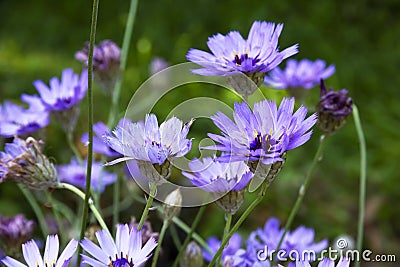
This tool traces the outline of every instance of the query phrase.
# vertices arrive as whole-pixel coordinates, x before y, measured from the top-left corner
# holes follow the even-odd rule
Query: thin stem
[[[163,223],[158,240],[158,243],[154,255],[151,267],[156,267],[158,259],[159,254],[161,247],[162,242],[169,224],[169,221],[167,220],[163,220]]]
[[[359,198],[359,207],[358,224],[357,247],[357,251],[362,251],[363,238],[364,228],[365,201],[366,201],[366,171],[367,159],[366,144],[364,135],[359,114],[357,106],[353,103],[353,116],[356,129],[359,141],[360,149],[360,178],[359,191],[360,189]],[[361,262],[356,260],[355,267],[359,267]]]
[[[232,214],[230,213],[226,213],[225,216],[225,225],[224,229],[223,236],[222,240],[224,240],[227,236],[229,233],[230,228],[232,220]],[[216,261],[216,262],[220,262],[222,254],[221,254],[217,260]]]
[[[129,49],[131,42],[132,33],[135,20],[137,7],[138,3],[138,0],[131,0],[129,12],[126,26],[121,51],[121,60],[119,68],[121,77],[123,77],[126,68]],[[107,123],[109,127],[113,127],[118,112],[119,100],[122,84],[122,78],[120,78],[116,82],[112,97],[112,103],[109,118]]]
[[[31,192],[21,184],[17,184],[17,185],[31,206],[36,216],[38,221],[44,238],[46,238],[49,233],[47,229],[47,223],[46,223],[44,215],[35,198]]]
[[[210,253],[212,253],[212,252],[205,240],[199,235],[197,233],[193,232],[191,234],[193,238],[196,242]],[[191,232],[191,227],[190,227],[177,217],[173,217],[172,220],[174,223],[175,224],[188,234]]]
[[[181,249],[182,245],[180,240],[179,237],[175,224],[170,224],[169,227],[169,229],[172,239],[173,242],[178,251]]]
[[[137,230],[141,230],[147,217],[149,211],[152,205],[154,197],[156,193],[157,186],[156,183],[151,183],[150,188],[149,198],[147,202],[143,212],[141,218],[137,227]]]
[[[206,206],[204,205],[202,206],[201,206],[193,222],[189,232],[188,233],[182,246],[179,250],[179,252],[172,266],[173,267],[177,267],[180,259],[185,251],[187,246],[189,243],[193,235],[195,230],[203,215],[206,208]]]
[[[72,133],[67,133],[67,142],[74,155],[77,159],[80,164],[82,164],[82,157],[78,150],[73,141],[73,137]]]
[[[57,223],[59,232],[61,239],[61,243],[64,244],[63,242],[66,241],[65,236],[65,232],[61,230],[63,226],[62,223],[62,219],[60,215],[59,211],[56,207],[56,203],[50,193],[46,191],[45,193],[47,198],[47,199],[51,205],[52,210],[54,215],[54,217]]]
[[[317,164],[321,159],[329,135],[321,135],[318,149],[314,157],[310,168],[303,183],[300,187],[297,199],[290,213],[287,221],[284,228],[284,231],[280,239],[277,247],[275,251],[279,251],[285,236],[293,221],[293,220],[297,213],[303,200],[305,194],[309,186],[312,177],[316,168]]]
[[[88,67],[88,128],[88,154],[87,159],[86,182],[86,188],[85,193],[84,206],[82,218],[80,236],[80,241],[84,238],[86,227],[88,214],[90,193],[91,185],[91,179],[93,156],[93,87],[93,55],[96,32],[97,20],[98,12],[99,0],[93,0],[93,7],[91,20],[90,35],[89,44]],[[79,267],[81,260],[81,247],[79,246],[77,253],[78,254],[77,265]],[[97,209],[94,210],[97,212]]]
[[[222,254],[223,250],[233,234],[236,232],[244,221],[250,214],[254,209],[262,200],[265,194],[266,187],[267,189],[266,183],[264,183],[257,197],[250,205],[241,216],[235,224],[230,231],[222,241],[220,247],[217,252],[214,256],[208,267],[212,267],[220,257]]]
[[[115,226],[118,224],[119,220],[120,203],[119,198],[120,200],[120,177],[118,174],[117,179],[114,184],[114,188],[113,203],[113,226]],[[115,234],[116,228],[117,227],[113,227],[113,234]]]

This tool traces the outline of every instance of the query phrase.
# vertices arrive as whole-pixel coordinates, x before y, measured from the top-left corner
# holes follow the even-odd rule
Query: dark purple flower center
[[[248,59],[248,55],[246,52],[245,54],[240,56],[240,58],[238,54],[235,55],[234,63],[239,66],[243,63],[242,62]]]
[[[121,254],[121,258],[117,258],[115,261],[111,261],[110,265],[108,266],[111,267],[132,267],[134,266],[132,262],[130,262],[125,258],[122,257],[122,252]]]
[[[253,151],[258,150],[256,149],[261,149],[262,147],[262,137],[260,133],[257,133],[257,134],[254,139],[250,144],[250,150]]]

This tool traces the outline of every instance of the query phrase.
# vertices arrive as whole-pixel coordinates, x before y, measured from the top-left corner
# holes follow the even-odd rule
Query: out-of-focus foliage
[[[400,2],[393,0],[316,1],[255,1],[211,1],[162,0],[158,1],[139,1],[137,14],[120,104],[121,115],[135,89],[149,77],[149,63],[154,56],[162,56],[172,64],[185,62],[186,51],[192,47],[207,50],[206,43],[208,37],[219,32],[225,34],[231,30],[239,30],[245,37],[254,19],[285,23],[279,46],[283,48],[298,42],[300,53],[294,58],[323,59],[336,65],[336,73],[325,82],[336,89],[347,88],[359,108],[367,140],[368,160],[367,208],[365,246],[381,252],[399,252],[400,242],[399,212],[397,208],[400,198],[400,178],[399,174],[400,144],[397,128],[400,122],[399,107],[400,89],[400,48],[398,40],[400,33]],[[60,75],[62,69],[69,67],[80,70],[82,65],[73,58],[74,54],[88,38],[91,7],[91,1],[11,1],[2,0],[0,4],[0,100],[9,99],[18,100],[21,93],[36,93],[32,83],[36,78],[48,82],[51,77]],[[338,235],[346,233],[355,237],[358,201],[359,161],[358,143],[352,117],[345,127],[330,138],[324,157],[314,178],[294,226],[302,224],[315,228],[319,239],[326,237],[332,239]],[[304,177],[317,146],[319,133],[316,129],[312,140],[304,146],[289,153],[287,162],[283,170],[271,187],[264,202],[246,222],[243,233],[262,226],[268,217],[274,215],[285,221],[296,197],[298,188]],[[109,39],[121,44],[130,1],[100,1],[97,35],[96,40]],[[180,102],[194,96],[209,96],[221,99],[228,97],[226,90],[202,91],[202,85],[198,84],[165,99],[157,108],[157,112],[164,116]],[[65,136],[54,122],[47,130],[46,151],[57,163],[67,163],[71,154],[63,141]],[[12,184],[0,184],[0,213],[13,214],[15,210],[26,211],[30,209]],[[223,215],[211,205],[200,231],[205,236],[222,234]],[[109,98],[96,87],[95,96],[95,121],[106,120],[108,116]],[[191,135],[200,141],[210,129],[216,131],[208,121],[202,120],[193,126]],[[81,134],[87,131],[85,103],[83,103],[79,127],[75,133],[77,143]],[[318,101],[319,90],[314,88],[305,103],[313,108]],[[190,209],[180,214],[192,217],[193,213]],[[271,93],[271,89],[261,88],[266,95]]]

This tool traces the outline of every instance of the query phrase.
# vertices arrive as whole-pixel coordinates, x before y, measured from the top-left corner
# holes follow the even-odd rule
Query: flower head
[[[316,122],[316,114],[311,115],[306,120],[307,108],[301,106],[293,115],[294,105],[294,98],[284,98],[278,109],[274,101],[265,100],[254,104],[253,112],[246,103],[235,103],[233,115],[234,122],[224,114],[220,112],[210,118],[222,130],[222,136],[213,134],[208,134],[210,138],[219,143],[216,146],[206,147],[206,149],[216,149],[227,154],[217,159],[220,161],[259,161],[264,164],[272,164],[279,161],[283,161],[282,157],[285,152],[295,148],[303,144],[310,139],[312,133],[311,129]]]
[[[40,129],[45,127],[49,124],[50,120],[49,115],[42,103],[40,99],[36,96],[31,96],[23,94],[21,99],[29,105],[28,110],[20,106],[7,101],[3,105],[0,105],[0,136],[7,137],[11,137],[17,135],[23,135],[34,132]]]
[[[249,75],[256,73],[264,73],[269,71],[280,64],[283,60],[298,52],[296,44],[282,51],[278,50],[278,40],[283,28],[283,24],[278,24],[261,21],[255,21],[250,30],[247,41],[242,37],[238,31],[230,31],[226,36],[218,34],[209,38],[207,44],[212,53],[208,53],[200,50],[194,49],[188,50],[187,59],[203,67],[202,69],[196,69],[192,71],[194,73],[206,76],[215,76],[219,75],[226,76],[242,73]]]
[[[94,46],[93,57],[93,68],[95,76],[94,77],[95,79],[101,87],[107,90],[112,90],[114,87],[116,81],[119,77],[119,70],[121,55],[121,50],[113,41],[109,40],[104,40],[98,44],[100,45]],[[75,54],[75,58],[80,61],[84,63],[86,69],[88,65],[89,51],[89,42],[86,42],[83,49],[79,51]]]
[[[265,84],[273,87],[277,89],[299,88],[310,89],[315,86],[318,85],[321,79],[325,79],[329,77],[334,74],[335,70],[335,66],[331,65],[326,68],[326,62],[322,60],[310,61],[312,60],[305,59],[298,61],[293,59],[289,59],[286,64],[286,68],[282,70],[278,67],[272,70],[269,75],[265,77]]]
[[[16,248],[20,249],[21,245],[25,242],[31,239],[33,231],[35,225],[35,221],[27,220],[23,214],[19,214],[13,217],[4,217],[0,215],[0,239],[7,249],[10,248],[11,251]]]
[[[322,79],[321,81],[321,97],[319,102],[317,106],[318,114],[318,125],[321,130],[328,133],[335,131],[341,128],[344,124],[346,119],[352,112],[352,107],[353,103],[351,98],[348,96],[348,92],[345,88],[339,91],[334,91],[330,87],[328,92]]]
[[[150,68],[149,68],[151,76],[169,67],[170,65],[164,58],[158,57],[154,57],[156,58],[153,58],[150,64]]]
[[[237,251],[241,249],[242,247],[242,238],[240,234],[236,233],[234,234],[233,234],[228,243],[224,249],[222,253],[221,260],[223,262],[227,261],[235,255]],[[212,253],[210,253],[206,250],[203,250],[203,255],[204,259],[208,262],[211,262],[212,259],[221,246],[221,241],[219,240],[215,237],[212,237],[207,239],[207,244],[210,249]]]
[[[98,241],[99,241],[100,247],[94,244],[93,242],[86,238],[81,241],[81,247],[93,257],[83,255],[83,260],[82,262],[91,266],[112,266],[116,267],[131,266],[142,266],[149,258],[151,253],[157,245],[156,241],[152,238],[149,239],[146,244],[142,247],[142,233],[133,228],[130,230],[127,224],[117,226],[115,243],[109,232],[105,230],[101,230],[95,233]]]
[[[68,266],[69,263],[78,246],[78,241],[72,239],[67,245],[64,250],[58,258],[59,248],[59,240],[57,235],[49,235],[47,238],[44,255],[43,259],[38,247],[34,240],[29,241],[22,245],[22,249],[23,255],[27,264],[26,265],[8,256],[1,260],[7,267],[22,267],[26,266],[31,267],[63,267]]]
[[[59,183],[56,170],[53,165],[46,156],[42,153],[40,143],[31,137],[26,139],[26,141],[15,137],[13,143],[9,143],[5,144],[5,152],[0,152],[0,182],[5,179],[10,179],[15,181],[15,182],[24,184],[32,189],[43,190],[54,187]]]
[[[86,170],[87,160],[84,160],[82,165],[76,159],[72,159],[70,164],[56,166],[60,181],[64,181],[84,189],[86,188]],[[104,170],[102,164],[99,162],[93,161],[92,166],[92,171],[91,188],[95,191],[100,193],[104,191],[106,186],[114,183],[117,179],[117,175],[113,173],[110,173]]]

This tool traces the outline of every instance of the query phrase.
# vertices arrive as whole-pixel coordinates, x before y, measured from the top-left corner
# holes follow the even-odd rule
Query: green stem
[[[364,216],[365,212],[366,190],[366,171],[367,159],[366,144],[364,135],[359,114],[357,106],[353,103],[353,116],[356,129],[359,141],[360,149],[360,181],[359,188],[360,192],[359,197],[359,207],[358,224],[357,247],[357,251],[362,251],[363,238],[364,230]],[[355,267],[359,267],[361,262],[356,260]]]
[[[93,213],[93,214],[99,223],[102,228],[109,232],[108,228],[103,219],[100,213],[94,204],[92,199],[90,197],[88,201],[88,206],[91,210]],[[74,186],[70,184],[65,183],[61,183],[56,187],[59,189],[65,189],[70,191],[74,193],[78,196],[83,200],[84,200],[87,198],[85,194],[80,190]]]
[[[293,220],[297,213],[303,200],[305,194],[309,186],[312,177],[316,168],[317,164],[321,159],[329,135],[325,135],[321,135],[318,149],[314,157],[310,168],[303,183],[300,187],[296,201],[290,213],[287,221],[284,228],[284,231],[280,239],[277,247],[275,251],[279,251],[285,236],[293,221]]]
[[[135,20],[137,7],[138,3],[138,0],[131,0],[129,12],[126,26],[121,51],[121,60],[119,68],[121,77],[123,77],[126,68],[128,56],[129,49],[131,42],[132,33]],[[113,92],[112,99],[112,103],[109,118],[107,123],[108,127],[112,127],[114,125],[116,117],[118,112],[119,100],[122,84],[122,78],[119,78],[116,83]]]
[[[163,223],[158,240],[158,243],[154,255],[151,267],[156,267],[158,259],[159,254],[161,247],[162,242],[169,224],[169,221],[167,220],[163,220]]]
[[[61,240],[61,244],[65,244],[62,242],[66,241],[65,236],[65,231],[62,231],[63,227],[62,223],[62,219],[59,212],[58,208],[56,207],[56,203],[53,199],[52,195],[49,192],[45,191],[46,196],[48,200],[51,205],[52,211],[53,211],[54,217],[57,223],[60,236]]]
[[[210,253],[212,253],[212,252],[205,240],[199,235],[197,233],[193,232],[191,234],[193,238],[196,242]],[[174,223],[175,224],[188,234],[191,232],[191,227],[190,227],[177,217],[173,217],[172,220]]]
[[[47,228],[47,223],[46,223],[44,215],[35,198],[31,192],[21,184],[17,184],[17,185],[25,197],[28,201],[32,208],[36,216],[38,221],[44,238],[46,239],[47,235],[49,234]]]
[[[141,230],[147,217],[149,211],[152,205],[154,197],[156,193],[157,186],[156,183],[151,183],[150,188],[149,198],[147,202],[143,212],[141,218],[137,227],[137,230]]]
[[[180,240],[179,237],[175,224],[170,224],[169,227],[170,233],[174,244],[178,251],[181,249],[182,245]]]
[[[225,214],[226,217],[225,218],[225,225],[224,229],[223,236],[222,240],[226,239],[226,238],[229,233],[230,228],[232,220],[232,214],[230,213]],[[222,254],[221,252],[221,254],[216,261],[216,262],[220,262]]]
[[[88,151],[87,161],[86,180],[86,186],[84,202],[84,206],[81,224],[80,239],[81,240],[84,238],[86,227],[88,215],[89,203],[91,184],[91,179],[93,156],[93,87],[93,55],[96,32],[97,20],[98,12],[99,0],[93,0],[93,6],[91,20],[90,35],[89,44],[88,67],[88,90],[87,94],[88,98]],[[78,256],[77,261],[77,266],[80,266],[81,258],[81,249],[80,245],[77,252]]]
[[[67,140],[68,144],[74,155],[77,159],[80,164],[82,164],[82,157],[74,143],[73,138],[73,137],[72,133],[67,133]]]
[[[119,198],[120,200],[120,176],[118,175],[117,179],[114,184],[114,190],[113,201],[113,227],[113,234],[115,234],[116,228],[115,226],[119,223],[119,219],[120,203]]]
[[[189,232],[188,233],[182,246],[179,250],[179,252],[172,266],[173,267],[177,267],[180,259],[185,251],[187,246],[189,243],[194,233],[194,229],[195,230],[203,215],[206,208],[206,206],[204,205],[202,206],[201,206],[193,222]]]

